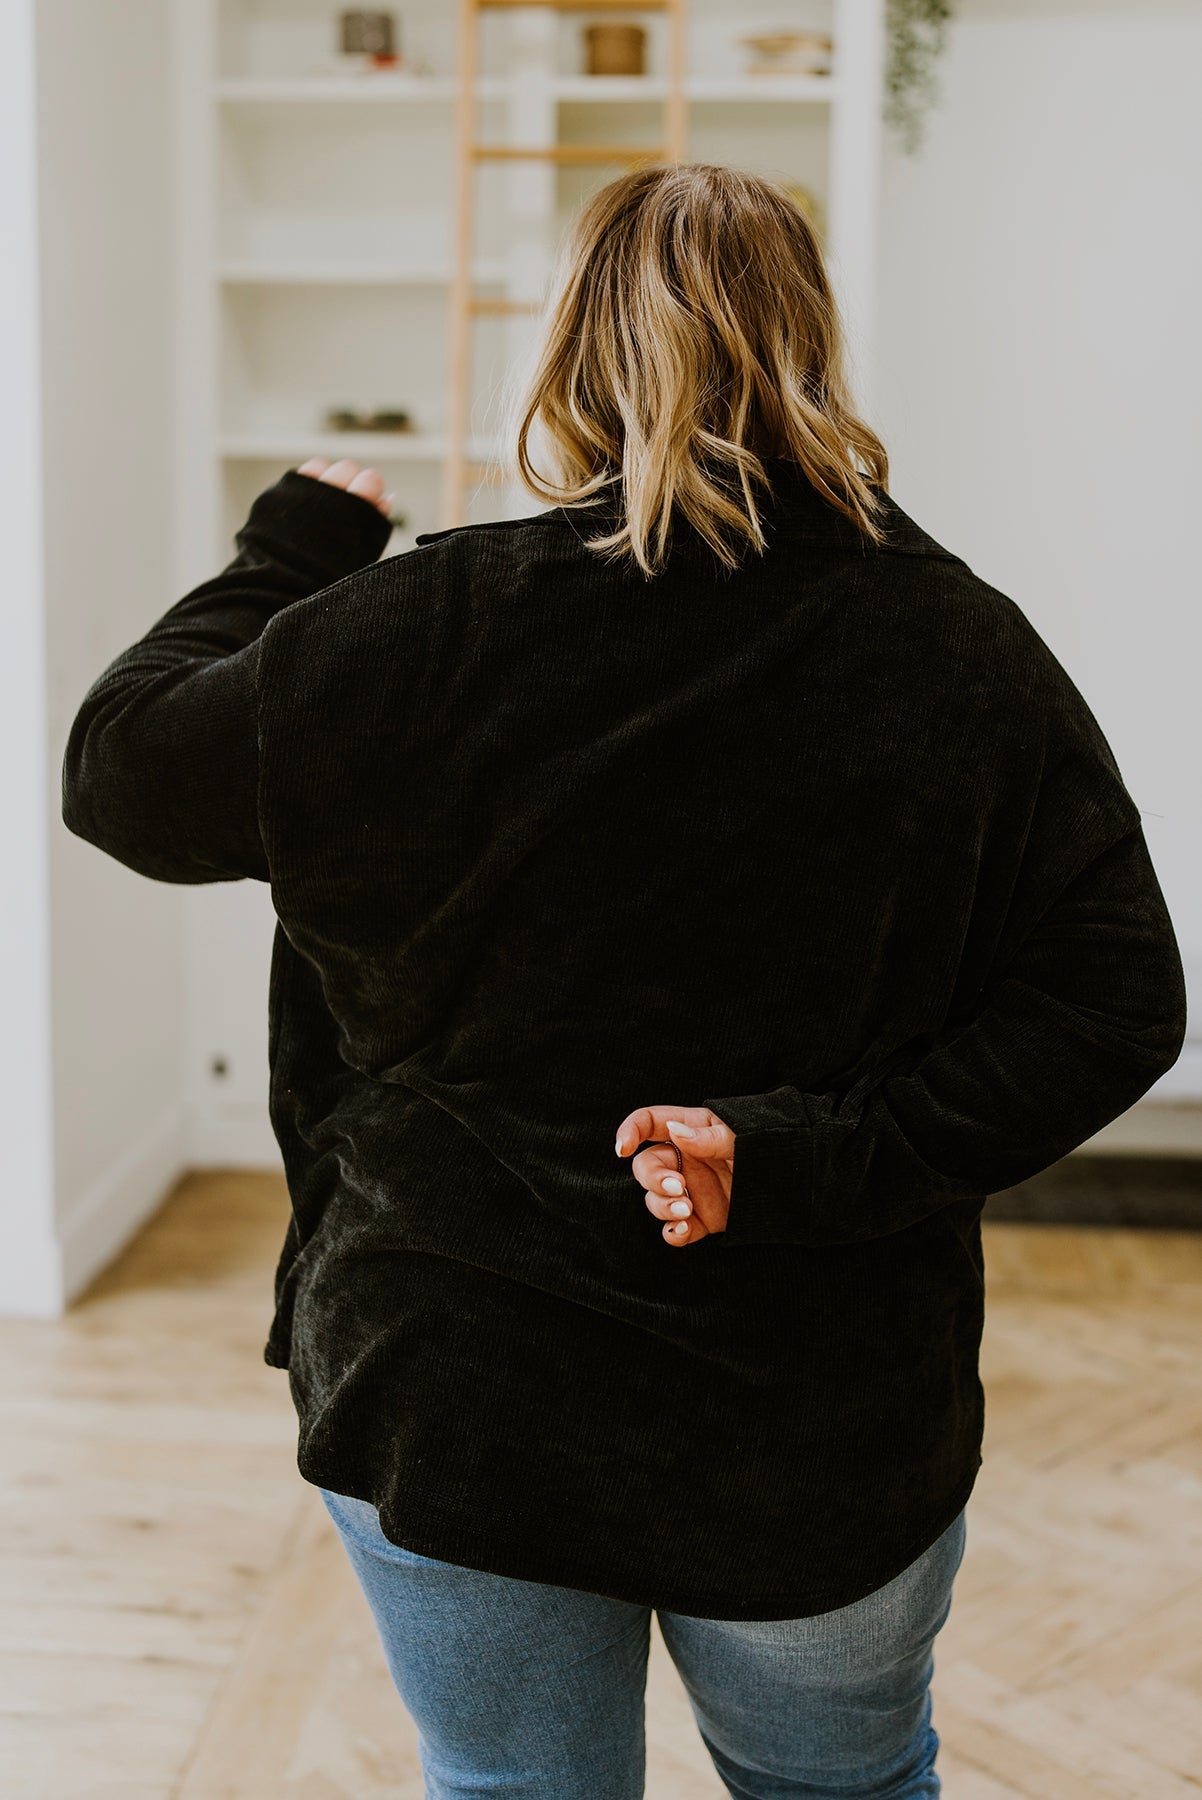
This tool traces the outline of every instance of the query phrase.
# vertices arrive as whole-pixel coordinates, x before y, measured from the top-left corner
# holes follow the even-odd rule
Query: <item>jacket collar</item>
[[[768,539],[780,538],[792,542],[841,546],[866,553],[895,553],[961,560],[933,539],[905,513],[888,492],[878,488],[884,502],[883,524],[887,541],[873,546],[855,525],[813,485],[798,462],[782,457],[764,458],[772,489],[771,497],[758,500]],[[591,501],[554,507],[540,516],[567,525],[579,535],[581,528],[592,524],[612,528],[619,516],[621,503],[618,491],[611,489]]]

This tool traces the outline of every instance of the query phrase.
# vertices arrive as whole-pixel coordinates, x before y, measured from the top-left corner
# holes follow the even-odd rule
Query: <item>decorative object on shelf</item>
[[[797,31],[775,31],[742,36],[739,41],[750,53],[744,71],[750,75],[780,75],[825,76],[831,73],[833,39],[827,34]]]
[[[326,429],[339,432],[357,431],[370,432],[407,432],[413,429],[411,415],[403,409],[395,408],[367,410],[344,407],[333,407],[326,410],[324,421]]]
[[[586,74],[599,76],[639,76],[645,74],[646,31],[641,25],[621,23],[606,23],[584,26],[583,33],[586,49]]]
[[[782,182],[783,188],[796,202],[811,224],[820,241],[825,240],[826,220],[825,209],[819,197],[811,188],[796,182]]]
[[[921,145],[925,114],[939,94],[934,68],[945,47],[948,25],[954,15],[953,0],[886,0],[885,120],[899,132],[904,149],[910,154]]]
[[[342,55],[362,59],[368,68],[394,71],[403,66],[397,46],[396,18],[390,11],[355,9],[343,11],[339,16],[340,48]]]

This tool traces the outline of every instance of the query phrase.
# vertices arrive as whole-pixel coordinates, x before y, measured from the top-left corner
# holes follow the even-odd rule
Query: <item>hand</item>
[[[652,1215],[666,1221],[662,1236],[671,1245],[683,1245],[725,1230],[729,1211],[736,1134],[706,1108],[657,1105],[630,1112],[617,1129],[615,1149],[619,1156],[631,1154],[637,1144],[651,1138],[668,1140],[663,1147],[647,1148],[635,1155],[630,1169],[646,1192],[645,1204]],[[679,1173],[671,1144],[679,1145],[684,1165]],[[685,1215],[674,1213],[674,1206],[686,1206]]]
[[[383,477],[374,469],[360,469],[359,465],[350,459],[341,459],[332,463],[327,459],[315,456],[298,467],[298,473],[344,489],[366,500],[388,517],[391,513],[394,495],[386,492]]]

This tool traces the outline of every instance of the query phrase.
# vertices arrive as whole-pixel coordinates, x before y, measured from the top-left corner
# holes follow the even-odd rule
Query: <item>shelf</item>
[[[473,145],[472,154],[477,161],[510,162],[546,161],[555,164],[601,165],[666,159],[668,153],[663,147],[652,145],[590,144],[559,143],[551,145],[520,146],[488,143]]]
[[[233,77],[220,80],[215,87],[216,100],[225,105],[383,104],[454,103],[459,87],[453,79],[438,77],[331,77]],[[685,97],[693,102],[753,104],[768,102],[826,103],[838,96],[838,81],[828,76],[725,76],[694,75],[685,80]],[[666,78],[654,76],[577,76],[551,77],[546,84],[553,98],[564,103],[610,104],[658,102],[667,94]],[[474,86],[478,99],[504,99],[518,84],[504,77],[481,77]]]
[[[410,104],[454,102],[460,85],[453,78],[383,75],[374,76],[227,77],[216,81],[215,98],[222,104],[236,105],[283,104]],[[479,98],[502,97],[510,87],[504,79],[485,77],[476,82],[476,92]]]
[[[449,265],[408,266],[401,264],[374,264],[369,261],[278,263],[228,260],[219,265],[216,276],[222,284],[230,286],[393,286],[440,287],[450,283],[454,275]],[[473,281],[481,285],[500,284],[506,280],[507,272],[503,263],[477,263],[472,272]]]
[[[756,104],[764,101],[826,103],[838,95],[837,83],[826,76],[693,76],[685,78],[684,89],[687,101]],[[598,104],[656,102],[666,95],[667,83],[663,77],[579,76],[558,78],[552,85],[555,98],[563,103]]]
[[[446,439],[432,434],[371,432],[332,433],[321,428],[310,433],[297,431],[232,433],[221,435],[218,444],[219,453],[226,461],[302,461],[312,456],[348,457],[358,461],[441,463],[447,455]],[[477,441],[468,448],[472,461],[487,462],[497,460],[498,445]]]
[[[503,9],[524,8],[534,5],[543,5],[561,12],[582,11],[620,11],[624,13],[634,13],[669,10],[673,0],[476,0],[481,8]]]

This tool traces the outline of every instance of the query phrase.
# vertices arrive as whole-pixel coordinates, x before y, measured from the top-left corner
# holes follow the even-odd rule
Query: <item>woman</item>
[[[1185,1029],[1181,958],[1133,801],[1088,705],[1019,608],[928,535],[888,496],[886,451],[848,402],[837,310],[811,227],[782,189],[728,168],[641,168],[592,198],[566,244],[517,441],[520,471],[547,508],[528,517],[432,533],[389,560],[380,476],[343,461],[291,470],[255,501],[226,570],[179,602],[96,681],[76,717],[63,763],[66,825],[133,869],[169,882],[267,880],[278,919],[270,985],[271,1114],[293,1201],[265,1359],[287,1371],[299,1418],[298,1469],[322,1491],[373,1610],[396,1683],[418,1726],[428,1794],[620,1800],[642,1793],[644,1670],[653,1608],[721,1780],[736,1796],[937,1795],[930,1681],[982,1450],[980,1211],[987,1195],[1044,1169],[1130,1106],[1177,1059]],[[557,478],[540,475],[529,442],[538,427]]]

